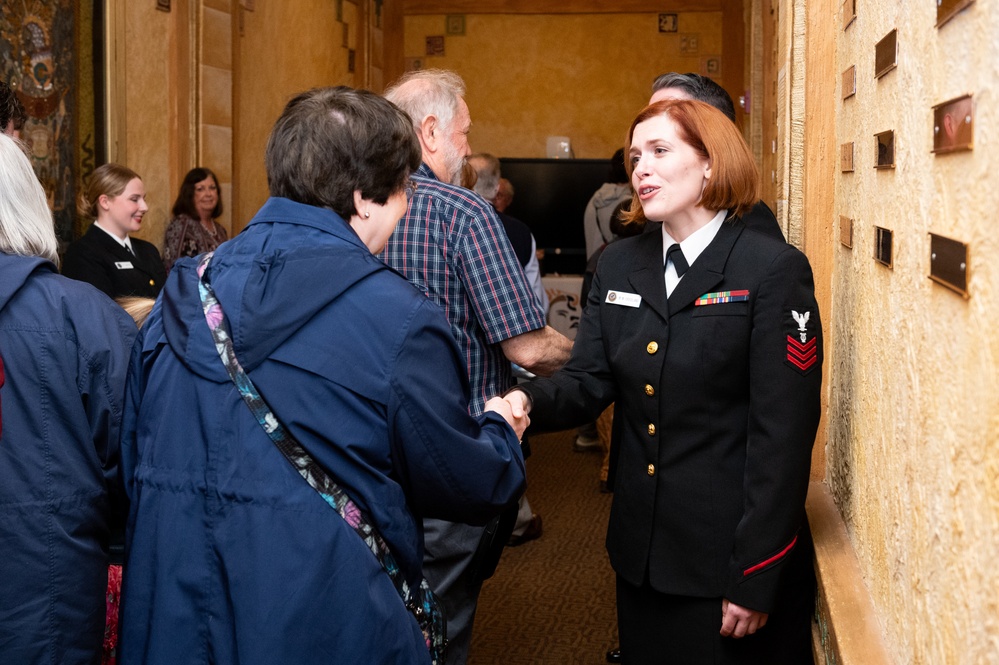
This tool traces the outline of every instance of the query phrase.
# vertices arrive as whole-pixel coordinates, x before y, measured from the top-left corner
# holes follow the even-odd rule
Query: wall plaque
[[[844,31],[849,27],[856,18],[856,0],[843,0],[843,27]]]
[[[425,53],[426,56],[445,56],[445,39],[443,35],[435,35],[433,36],[427,36],[425,39],[426,48]]]
[[[933,153],[943,153],[973,150],[974,104],[972,95],[966,95],[948,101],[933,107],[934,113],[934,128]]]
[[[930,279],[960,294],[966,299],[970,297],[967,288],[968,266],[968,244],[930,233],[931,242]]]
[[[895,167],[894,158],[894,130],[890,130],[873,135],[876,141],[876,161],[875,168],[880,169],[892,169]]]
[[[841,144],[840,164],[841,172],[854,172],[854,143],[852,142]]]
[[[848,248],[852,248],[853,238],[853,219],[840,215],[840,241],[842,245]]]
[[[684,55],[696,55],[699,51],[699,33],[685,33],[680,35],[680,53]]]
[[[893,268],[893,231],[881,227],[875,226],[875,242],[874,259],[879,263],[889,268]]]
[[[875,45],[875,77],[880,78],[892,70],[897,66],[897,29],[890,32],[880,41]]]
[[[844,100],[852,96],[856,93],[856,67],[854,64],[842,73],[842,97]]]
[[[660,13],[658,16],[658,20],[659,32],[664,33],[676,33],[678,30],[678,15],[674,13]]]
[[[937,6],[937,12],[936,17],[937,21],[936,25],[937,29],[947,22],[959,12],[972,4],[975,0],[936,0]]]

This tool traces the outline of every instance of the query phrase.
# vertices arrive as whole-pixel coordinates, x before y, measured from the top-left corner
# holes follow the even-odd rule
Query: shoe
[[[573,445],[573,450],[577,452],[603,451],[599,437],[581,435],[578,436]]]
[[[609,650],[606,654],[606,661],[609,663],[622,663],[622,656],[620,648],[614,648],[616,649]]]
[[[541,515],[533,514],[524,532],[519,535],[511,536],[507,544],[508,546],[513,547],[519,546],[533,540],[540,538],[543,532]]]

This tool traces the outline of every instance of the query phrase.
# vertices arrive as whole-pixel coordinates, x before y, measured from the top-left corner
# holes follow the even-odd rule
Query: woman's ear
[[[110,209],[110,198],[105,194],[103,194],[98,197],[97,202],[98,206],[102,209],[106,211]]]
[[[370,201],[364,199],[361,190],[354,190],[353,197],[355,212],[355,217],[368,218],[370,217],[370,213],[367,209],[370,205]]]

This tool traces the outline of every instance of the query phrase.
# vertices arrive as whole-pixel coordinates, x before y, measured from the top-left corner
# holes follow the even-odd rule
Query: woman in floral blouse
[[[172,210],[174,216],[169,224],[166,232],[163,255],[164,265],[168,272],[176,260],[184,256],[192,257],[213,250],[228,238],[224,228],[215,221],[223,212],[223,205],[217,179],[214,173],[206,168],[198,167],[189,171],[185,177]]]

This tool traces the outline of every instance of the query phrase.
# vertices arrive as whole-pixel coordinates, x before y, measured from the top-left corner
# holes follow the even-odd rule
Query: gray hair
[[[0,252],[24,256],[36,256],[47,259],[58,265],[58,245],[52,216],[45,193],[20,143],[0,133]]]
[[[466,161],[475,169],[478,177],[473,190],[488,201],[493,201],[499,191],[501,174],[501,165],[499,159],[490,153],[476,153],[468,157]]]
[[[439,69],[427,69],[408,72],[385,91],[384,97],[407,113],[411,118],[418,136],[424,119],[432,115],[436,117],[442,128],[450,128],[458,112],[460,99],[465,96],[466,89],[462,78],[452,71]]]

